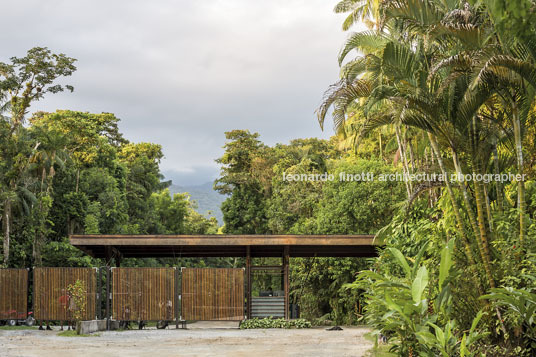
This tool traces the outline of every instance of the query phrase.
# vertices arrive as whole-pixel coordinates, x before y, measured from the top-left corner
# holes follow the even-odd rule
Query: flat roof
[[[374,235],[232,235],[73,235],[69,237],[71,244],[95,258],[106,258],[107,253],[112,249],[124,258],[134,257],[138,258],[157,257],[246,257],[248,248],[252,257],[281,257],[285,247],[288,247],[290,257],[372,257],[377,256],[376,247],[380,245],[374,239]]]

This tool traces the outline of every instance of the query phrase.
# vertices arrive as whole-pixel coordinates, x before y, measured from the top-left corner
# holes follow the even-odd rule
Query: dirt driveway
[[[95,357],[116,356],[135,356],[152,357],[175,356],[251,356],[255,357],[278,356],[364,356],[366,351],[372,347],[372,343],[362,337],[369,330],[362,327],[348,327],[341,331],[327,331],[323,328],[317,328],[298,330],[268,329],[243,330],[235,329],[141,330],[99,332],[100,336],[80,337],[67,337],[57,336],[57,331],[19,330],[0,330],[0,356],[37,356],[42,357],[83,356]]]

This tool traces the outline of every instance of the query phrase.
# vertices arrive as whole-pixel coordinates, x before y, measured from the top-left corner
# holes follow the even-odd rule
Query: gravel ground
[[[84,356],[94,357],[115,356],[141,356],[148,357],[179,356],[250,356],[258,357],[269,356],[363,356],[373,344],[362,336],[370,330],[362,327],[348,327],[341,331],[327,331],[323,328],[315,328],[298,330],[268,329],[259,329],[245,330],[233,329],[141,330],[99,332],[99,336],[81,337],[67,337],[57,336],[57,331],[19,330],[0,330],[0,356],[37,356],[41,357]]]

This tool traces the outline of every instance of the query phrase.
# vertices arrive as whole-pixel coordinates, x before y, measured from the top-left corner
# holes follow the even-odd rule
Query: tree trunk
[[[521,125],[518,106],[514,99],[512,105],[512,115],[514,132],[514,136],[516,155],[518,174],[523,175],[524,170],[523,168],[524,164],[523,159],[522,140],[521,131]],[[519,214],[519,244],[521,248],[523,248],[525,235],[525,225],[526,227],[525,218],[526,205],[525,196],[525,189],[524,180],[522,179],[518,181],[518,201],[517,199]]]
[[[406,155],[401,138],[399,125],[395,125],[395,131],[398,145],[403,166],[403,170],[405,175],[409,175],[409,168],[407,162]],[[410,180],[405,177],[404,180],[406,187],[407,191],[408,199],[411,197],[412,193],[412,185]]]
[[[472,272],[473,272],[474,278],[478,283],[478,288],[481,293],[483,290],[480,283],[476,269],[476,264],[471,247],[468,240],[465,230],[462,218],[460,212],[460,208],[457,202],[449,179],[448,174],[444,165],[438,145],[435,138],[432,134],[428,133],[428,135],[431,145],[439,166],[442,173],[445,178],[445,183],[453,208],[459,231],[462,238],[462,242],[464,246],[466,256],[469,261]]]
[[[383,159],[383,151],[382,142],[382,138],[381,129],[379,132],[379,146],[380,158],[383,162],[384,157]]]
[[[480,232],[477,220],[474,211],[473,205],[469,196],[465,182],[462,181],[464,176],[459,160],[457,153],[454,149],[451,148],[452,155],[455,169],[458,177],[462,182],[460,182],[460,187],[462,191],[464,202],[473,233],[474,238],[476,242],[480,255],[482,262],[484,262],[486,258],[480,237]]]
[[[497,208],[500,213],[504,212],[503,193],[502,184],[500,180],[496,180],[495,183]],[[493,154],[494,168],[495,174],[498,175],[500,174],[499,158],[498,157],[497,144],[495,140],[494,145]]]
[[[478,152],[477,147],[478,138],[477,137],[477,122],[476,117],[473,117],[472,140],[472,153],[473,177],[475,177],[474,183],[475,199],[475,203],[477,211],[478,222],[482,251],[482,256],[484,265],[491,289],[495,287],[495,284],[490,264],[491,259],[489,251],[488,240],[488,232],[486,224],[484,191],[482,185],[482,180],[476,180],[476,174],[482,174],[481,164],[477,157]]]

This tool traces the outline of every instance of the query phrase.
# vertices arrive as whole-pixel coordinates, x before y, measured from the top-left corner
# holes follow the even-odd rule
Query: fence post
[[[102,269],[100,268],[96,268],[97,270],[97,309],[96,307],[97,320],[103,319],[102,318],[102,305],[101,301],[102,297]]]
[[[284,314],[285,319],[289,319],[289,247],[288,245],[284,247],[283,258],[283,268],[284,290],[285,311]]]
[[[111,287],[110,280],[110,269],[107,265],[106,268],[106,293],[105,297],[106,305],[105,303],[106,309],[106,328],[109,332],[110,328],[110,296],[111,292],[110,285]]]
[[[178,329],[179,325],[179,306],[180,302],[179,297],[179,270],[175,267],[174,266],[175,271],[174,272],[175,279],[174,294],[174,310],[175,315],[176,329]]]
[[[246,250],[246,286],[247,284],[246,297],[247,301],[246,306],[246,319],[251,319],[252,297],[252,289],[251,266],[251,247],[247,245]]]

